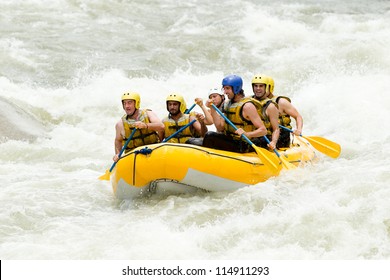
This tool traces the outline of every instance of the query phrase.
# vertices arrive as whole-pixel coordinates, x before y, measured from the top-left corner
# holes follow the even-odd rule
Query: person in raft
[[[186,103],[182,95],[176,93],[172,93],[167,96],[166,101],[166,108],[169,113],[167,117],[163,118],[164,130],[161,132],[159,132],[160,139],[166,139],[174,134],[167,142],[176,143],[181,143],[197,145],[202,145],[202,138],[205,134],[207,132],[207,128],[204,122],[204,115],[197,112],[192,112],[186,115]],[[189,124],[192,120],[196,120],[192,125],[188,126],[183,130],[177,134],[177,131]]]
[[[269,147],[272,151],[276,148],[280,133],[279,124],[279,114],[278,105],[273,101],[267,97],[268,93],[269,85],[269,81],[268,76],[258,74],[253,77],[251,84],[252,84],[252,89],[254,94],[251,98],[255,99],[255,104],[257,108],[258,113],[264,124],[267,130],[266,140],[265,137],[260,138],[259,146],[265,148]]]
[[[204,113],[205,117],[204,123],[207,125],[211,125],[213,124],[213,120],[210,111],[211,103],[215,105],[218,109],[222,110],[223,104],[225,100],[225,97],[221,89],[221,87],[214,87],[209,90],[208,95],[208,100],[204,103],[203,104],[203,99],[199,97],[195,99],[195,103],[201,108]]]
[[[203,146],[206,147],[242,153],[250,152],[254,151],[251,145],[249,145],[241,135],[243,134],[251,140],[255,145],[259,142],[259,138],[266,135],[267,131],[257,111],[252,98],[246,98],[242,88],[243,84],[242,77],[235,75],[227,75],[222,81],[223,90],[228,100],[223,107],[223,113],[227,119],[231,121],[236,126],[237,130],[234,129],[210,104],[210,110],[217,132],[210,131],[206,133],[203,142]]]
[[[141,101],[139,93],[133,92],[127,92],[122,95],[121,99],[123,110],[124,108],[125,113],[115,126],[116,133],[115,140],[115,154],[113,159],[116,163],[119,159],[119,154],[123,146],[130,136],[135,128],[136,130],[124,151],[127,152],[137,147],[149,144],[159,143],[158,132],[164,131],[164,124],[151,109],[141,109],[140,106]]]
[[[274,79],[268,75],[268,81],[269,87],[267,91],[268,95],[266,96],[273,101],[278,105],[279,109],[279,124],[292,130],[293,130],[293,134],[298,136],[302,134],[303,123],[303,119],[301,115],[295,107],[291,103],[291,99],[285,96],[275,95],[273,94],[274,88]],[[277,143],[277,148],[288,148],[290,145],[290,131],[282,128],[281,127],[279,139]],[[292,129],[291,121],[291,117],[295,119],[296,127],[295,129]]]

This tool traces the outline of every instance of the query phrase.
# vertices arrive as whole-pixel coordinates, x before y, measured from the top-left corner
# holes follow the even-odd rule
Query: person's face
[[[135,100],[129,99],[128,100],[124,100],[123,103],[123,107],[127,115],[133,115],[136,109],[135,108]]]
[[[234,94],[233,89],[231,86],[224,86],[223,88],[224,94],[229,98],[227,99],[232,99],[234,98]]]
[[[211,93],[213,94],[210,94],[209,98],[211,99],[214,105],[219,106],[221,104],[222,100],[222,96],[220,94],[216,93]]]
[[[169,113],[174,116],[180,113],[180,102],[176,101],[168,101],[167,104],[167,108]]]
[[[253,84],[253,91],[256,97],[259,98],[264,98],[266,95],[266,86],[265,84],[255,83],[257,84]]]

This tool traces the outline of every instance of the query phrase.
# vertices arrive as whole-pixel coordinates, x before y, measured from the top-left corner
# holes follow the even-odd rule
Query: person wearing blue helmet
[[[227,75],[222,81],[223,90],[228,100],[223,106],[223,112],[228,119],[236,126],[237,130],[235,130],[210,104],[210,110],[217,132],[210,131],[206,133],[202,146],[229,151],[244,153],[254,151],[251,145],[250,145],[241,137],[244,135],[250,139],[255,145],[260,142],[260,137],[266,135],[267,131],[258,113],[252,98],[245,98],[243,87],[243,82],[241,77],[236,75]]]

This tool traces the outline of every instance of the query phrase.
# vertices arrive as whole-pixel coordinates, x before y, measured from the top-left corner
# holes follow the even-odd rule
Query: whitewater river
[[[287,0],[275,1],[198,1],[42,0],[0,0],[0,258],[8,260],[232,260],[389,260],[390,254],[390,2],[378,0],[342,1]],[[251,94],[250,80],[255,73],[267,73],[275,78],[275,93],[289,96],[304,118],[303,135],[318,135],[339,143],[343,151],[337,160],[318,153],[319,163],[289,172],[263,183],[228,193],[200,193],[177,196],[159,196],[131,201],[119,201],[114,196],[109,182],[96,179],[111,166],[114,149],[115,124],[123,114],[120,98],[124,91],[138,91],[141,95],[141,107],[150,108],[162,119],[166,114],[165,97],[172,92],[182,93],[190,106],[196,96],[206,98],[209,87],[220,86],[222,77],[232,73],[243,76],[245,93]]]

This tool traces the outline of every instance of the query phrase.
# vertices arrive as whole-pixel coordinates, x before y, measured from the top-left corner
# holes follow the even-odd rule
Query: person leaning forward
[[[129,142],[125,150],[126,152],[143,145],[158,143],[159,141],[157,132],[164,131],[164,125],[162,122],[152,110],[148,109],[140,109],[140,94],[133,92],[127,92],[122,95],[121,99],[123,110],[124,108],[125,114],[116,124],[115,128],[116,132],[115,141],[115,154],[113,159],[116,163],[119,159],[119,154],[123,146],[135,128],[136,130],[132,138]]]
[[[206,147],[242,153],[254,151],[251,145],[250,145],[241,137],[244,135],[250,139],[256,146],[259,142],[259,137],[266,135],[267,131],[257,111],[252,98],[245,98],[244,90],[242,88],[243,83],[242,78],[236,75],[227,75],[222,81],[223,90],[228,100],[223,106],[223,111],[225,115],[237,128],[237,131],[228,123],[225,120],[210,104],[210,110],[217,132],[207,132],[204,138],[203,146]]]

